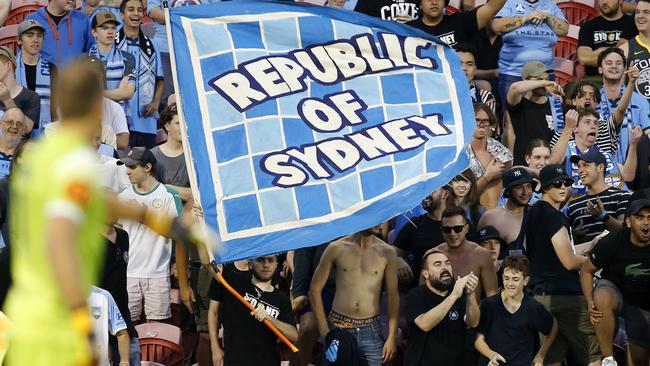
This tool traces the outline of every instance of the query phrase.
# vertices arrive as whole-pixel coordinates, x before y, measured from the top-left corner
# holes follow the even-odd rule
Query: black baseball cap
[[[633,201],[629,204],[628,208],[625,214],[625,218],[636,214],[640,211],[645,208],[650,208],[650,199],[649,199],[643,198],[645,199],[640,199]]]
[[[581,155],[572,155],[570,158],[570,162],[577,165],[580,160],[590,163],[602,164],[607,165],[607,160],[604,154],[596,147],[592,147],[585,152]]]
[[[156,165],[156,159],[151,151],[143,147],[133,147],[129,152],[125,158],[118,160],[117,165],[125,165],[128,167],[133,167],[138,165],[142,165],[151,164],[154,168]]]
[[[504,195],[511,187],[523,184],[529,183],[533,184],[534,182],[533,178],[525,168],[519,167],[515,167],[506,172],[503,177]]]
[[[488,226],[481,227],[478,231],[479,236],[478,241],[480,242],[486,240],[493,239],[497,239],[501,240],[499,231],[494,227],[493,226],[487,225]]]
[[[541,180],[540,190],[544,189],[554,182],[563,180],[571,184],[575,183],[574,179],[566,173],[564,165],[559,164],[551,164],[542,168],[540,172],[540,182]]]

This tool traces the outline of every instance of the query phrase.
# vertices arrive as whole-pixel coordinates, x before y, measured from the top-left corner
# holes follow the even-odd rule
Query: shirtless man
[[[312,280],[309,292],[309,298],[321,336],[326,336],[332,326],[351,332],[357,340],[362,366],[380,366],[392,359],[396,352],[396,344],[399,309],[398,283],[396,268],[396,250],[377,237],[382,232],[378,226],[345,237],[331,243],[324,252]],[[336,290],[330,315],[325,314],[321,293],[331,270],[335,271]],[[382,283],[384,284],[388,297],[389,334],[385,342],[381,336],[379,317]]]
[[[466,237],[469,227],[464,210],[456,205],[445,209],[442,215],[442,229],[445,242],[436,248],[446,254],[450,261],[456,275],[463,277],[473,272],[480,280],[475,292],[475,297],[480,301],[482,291],[484,291],[486,296],[491,296],[497,293],[497,283],[496,272],[489,251],[475,243],[468,241]]]
[[[507,198],[505,205],[486,211],[480,219],[478,227],[491,226],[497,229],[503,242],[508,244],[505,248],[502,248],[502,252],[507,251],[507,255],[523,254],[525,238],[524,218],[532,195],[532,185],[534,181],[526,169],[522,167],[516,167],[509,170],[504,176],[504,191],[503,195]]]

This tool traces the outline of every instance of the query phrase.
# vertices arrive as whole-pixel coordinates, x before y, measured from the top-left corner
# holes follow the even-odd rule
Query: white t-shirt
[[[116,193],[128,188],[131,184],[127,174],[126,165],[117,165],[117,159],[100,154],[98,160],[100,167],[100,182],[102,186],[111,188]]]
[[[128,220],[119,220],[129,237],[129,259],[127,267],[127,277],[144,278],[159,278],[169,276],[170,272],[169,267],[173,240],[160,236],[141,223]],[[145,193],[136,192],[133,185],[119,193],[118,199],[126,202],[131,201],[143,205],[149,210],[153,210],[174,217],[178,216],[182,209],[180,197],[177,192],[159,183],[149,192]]]
[[[107,125],[111,126],[115,134],[125,133],[129,133],[127,121],[125,114],[124,109],[121,105],[114,101],[105,97],[104,98],[104,109],[102,118],[102,122]]]
[[[91,293],[88,299],[88,307],[93,320],[93,328],[95,339],[95,348],[98,358],[100,366],[109,366],[108,348],[109,346],[109,333],[115,336],[118,332],[127,328],[127,326],[112,296],[108,291],[91,285]]]

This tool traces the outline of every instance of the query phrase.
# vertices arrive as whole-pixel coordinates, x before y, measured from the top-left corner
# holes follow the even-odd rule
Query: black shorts
[[[625,302],[622,295],[614,283],[606,279],[599,279],[594,290],[595,291],[601,288],[606,288],[614,291],[619,302],[619,306],[615,313],[624,318],[627,337],[629,342],[647,349],[650,349],[650,311],[645,310]]]

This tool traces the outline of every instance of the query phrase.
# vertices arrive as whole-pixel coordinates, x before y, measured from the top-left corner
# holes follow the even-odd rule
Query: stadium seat
[[[454,13],[459,13],[460,11],[459,9],[454,7],[450,5],[449,5],[445,7],[445,14],[447,15],[456,14]]]
[[[599,15],[598,11],[591,6],[582,3],[576,2],[570,1],[572,2],[563,2],[557,3],[558,7],[561,9],[570,25],[571,24],[579,26],[593,19]]]
[[[184,359],[183,354],[183,350],[180,345],[158,338],[140,338],[141,357],[142,361],[150,361],[159,363],[168,366],[183,366]]]
[[[156,362],[148,361],[141,361],[141,366],[166,366],[164,365]]]
[[[554,56],[575,61],[577,60],[577,56],[578,40],[574,38],[568,37],[558,37],[557,43],[554,48]]]
[[[0,27],[0,46],[6,46],[13,50],[15,54],[18,48],[17,39],[17,31],[18,25],[14,24],[15,25],[11,25]]]
[[[36,11],[40,8],[47,5],[47,0],[12,0],[12,4],[7,19],[5,23],[7,25],[20,24],[24,20],[26,16]]]
[[[136,329],[140,338],[153,338],[162,339],[168,341],[177,345],[181,345],[182,334],[180,328],[170,324],[162,323],[144,323],[136,326]]]
[[[567,84],[575,80],[574,71],[575,64],[572,60],[563,58],[555,57],[553,61],[553,67],[555,71],[556,80],[563,88]]]

